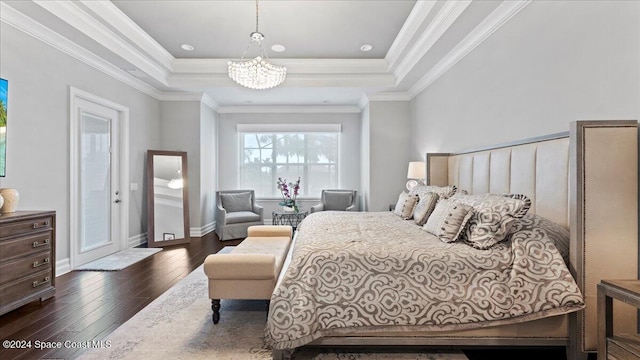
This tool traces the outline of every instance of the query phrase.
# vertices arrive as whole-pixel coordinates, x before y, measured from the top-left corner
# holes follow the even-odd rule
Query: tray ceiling
[[[249,43],[249,33],[255,30],[255,2],[214,0],[180,1],[157,0],[71,1],[26,1],[1,0],[0,20],[26,32],[161,100],[196,99],[206,94],[212,106],[265,105],[358,105],[366,94],[369,99],[408,100],[420,92],[531,2],[515,1],[331,0],[300,1],[260,0],[260,31],[266,35],[265,44],[272,62],[287,66],[289,75],[281,87],[269,90],[246,90],[231,81],[226,74],[227,60],[239,58]],[[276,43],[287,49],[279,54],[269,48]],[[370,52],[359,51],[363,43],[374,46]],[[195,49],[191,52],[181,49],[180,44],[191,44]]]

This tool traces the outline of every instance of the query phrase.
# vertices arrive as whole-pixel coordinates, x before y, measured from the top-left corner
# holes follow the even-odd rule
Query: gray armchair
[[[243,238],[247,237],[247,230],[249,226],[256,225],[264,225],[263,212],[263,207],[256,205],[254,190],[229,190],[225,191],[216,191],[216,234],[221,241],[225,240]]]
[[[357,190],[339,190],[322,190],[321,203],[310,208],[310,213],[321,211],[351,211],[355,209],[355,204],[357,196]]]

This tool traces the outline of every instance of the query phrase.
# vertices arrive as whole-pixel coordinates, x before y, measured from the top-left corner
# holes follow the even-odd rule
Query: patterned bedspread
[[[456,330],[520,322],[577,311],[583,307],[582,296],[562,258],[551,241],[543,237],[523,239],[519,237],[506,241],[488,250],[478,250],[461,243],[445,244],[410,221],[403,220],[390,212],[323,212],[309,215],[300,226],[290,263],[272,297],[266,331],[266,342],[275,349],[288,349],[301,346],[323,336],[329,336],[357,330]]]

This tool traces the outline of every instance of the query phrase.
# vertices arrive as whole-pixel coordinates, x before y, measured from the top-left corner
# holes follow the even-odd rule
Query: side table
[[[272,225],[288,225],[292,226],[294,232],[297,228],[297,227],[308,214],[308,211],[291,212],[277,211],[272,211]]]
[[[598,324],[598,360],[613,359],[640,359],[640,337],[634,334],[621,334],[613,336],[613,298],[636,307],[640,309],[640,280],[602,280],[597,286]]]

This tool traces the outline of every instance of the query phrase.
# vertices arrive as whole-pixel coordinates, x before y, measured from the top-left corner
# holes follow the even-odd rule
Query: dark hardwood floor
[[[75,271],[56,278],[56,296],[44,302],[33,302],[0,317],[0,340],[20,340],[31,341],[31,348],[15,349],[0,348],[0,359],[72,359],[80,355],[84,350],[81,346],[84,342],[101,340],[151,302],[204,262],[207,255],[219,251],[223,246],[237,245],[241,240],[220,242],[213,232],[201,238],[193,238],[190,244],[167,247],[158,253],[121,271],[109,272]],[[464,350],[469,360],[520,359],[565,360],[564,349],[512,349],[492,350]],[[72,342],[81,348],[63,347],[59,349],[35,349],[36,341],[45,342]]]
[[[216,252],[224,246],[238,244],[240,240],[220,242],[213,232],[201,238],[193,238],[190,244],[170,246],[148,258],[120,271],[108,272],[74,271],[56,278],[56,293],[54,297],[44,302],[33,302],[0,317],[0,340],[31,340],[31,349],[12,349],[0,348],[0,359],[36,359],[45,358],[68,359],[77,357],[84,349],[63,348],[59,349],[35,349],[36,341],[45,342],[61,342],[70,341],[82,346],[82,342],[102,339],[204,262],[207,255]]]

